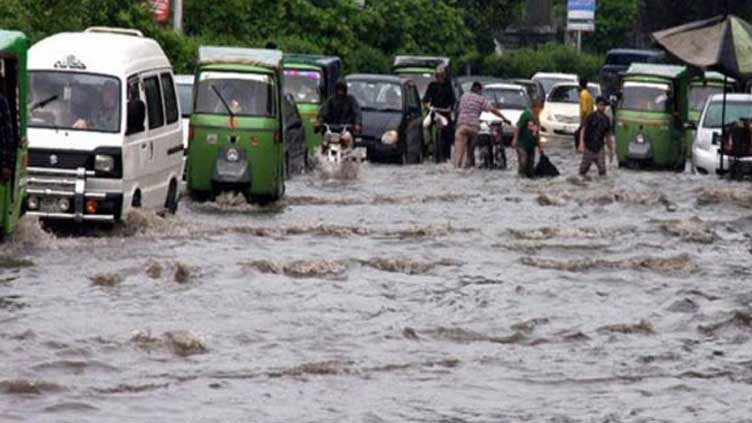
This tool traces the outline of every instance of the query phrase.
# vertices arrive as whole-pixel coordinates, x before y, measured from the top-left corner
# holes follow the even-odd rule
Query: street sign
[[[568,8],[567,31],[573,31],[594,32],[595,28],[595,20],[596,0],[568,0]]]
[[[156,22],[160,24],[165,24],[169,22],[170,16],[170,0],[151,0],[152,10],[154,14]]]

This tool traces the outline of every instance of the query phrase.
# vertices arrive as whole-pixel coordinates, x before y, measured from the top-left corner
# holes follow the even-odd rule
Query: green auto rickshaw
[[[187,164],[187,184],[193,199],[199,201],[213,198],[223,191],[241,192],[250,202],[267,203],[278,199],[285,193],[285,149],[286,133],[282,109],[283,93],[282,65],[283,56],[281,51],[275,50],[222,47],[200,47],[198,54],[198,63],[194,85],[194,106],[190,124]]]
[[[27,177],[26,169],[27,155],[27,137],[26,133],[27,123],[27,52],[29,44],[25,35],[19,32],[0,30],[0,240],[13,233],[20,216],[26,189]]]
[[[306,138],[306,144],[308,152],[313,152],[322,143],[322,135],[314,132],[314,124],[318,116],[320,106],[330,97],[334,95],[336,82],[342,75],[342,62],[340,57],[297,54],[286,54],[284,60],[284,77],[285,93],[293,96],[296,101],[305,128]]]
[[[635,167],[644,166],[684,171],[687,145],[685,138],[689,123],[689,106],[688,95],[689,79],[686,67],[678,66],[654,64],[632,64],[624,76],[619,104],[615,116],[616,149],[620,166]]]

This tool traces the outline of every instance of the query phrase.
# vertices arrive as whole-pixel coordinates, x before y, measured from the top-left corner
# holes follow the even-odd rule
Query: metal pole
[[[578,52],[581,52],[582,48],[582,31],[578,30],[577,32],[576,30],[577,40],[577,48]]]
[[[182,27],[183,11],[183,0],[173,0],[174,4],[173,15],[173,20],[174,30],[178,33],[182,33],[183,29]]]

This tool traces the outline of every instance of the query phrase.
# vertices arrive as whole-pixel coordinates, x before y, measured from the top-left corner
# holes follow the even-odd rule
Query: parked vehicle
[[[692,159],[693,167],[699,174],[724,174],[731,168],[730,164],[735,160],[746,163],[752,167],[752,157],[743,157],[737,158],[725,153],[722,156],[720,152],[721,146],[723,94],[714,94],[706,102],[699,119],[692,149]],[[752,120],[752,94],[728,94],[727,98],[725,122],[727,126],[735,124],[741,120]]]
[[[523,112],[531,108],[531,100],[527,92],[526,88],[520,85],[507,83],[487,84],[483,91],[483,95],[489,99],[495,108],[499,109],[506,118],[510,120],[510,124],[504,125],[503,130],[500,134],[504,145],[510,146],[514,133],[514,126],[519,120]],[[485,112],[481,114],[481,121],[489,124],[501,122],[501,119],[491,113]]]
[[[699,120],[701,114],[709,98],[716,94],[722,94],[724,91],[724,75],[717,72],[706,72],[702,75],[691,79],[689,89],[689,120],[696,124]],[[725,83],[728,94],[735,92],[736,79],[728,78]]]
[[[314,131],[314,126],[321,106],[327,99],[335,94],[335,83],[341,78],[342,62],[339,57],[295,54],[286,54],[284,67],[285,93],[292,95],[296,102],[304,125],[307,151],[311,152],[316,150],[322,141],[322,136]]]
[[[541,142],[549,142],[553,140],[573,140],[574,134],[580,126],[580,115],[579,94],[581,90],[578,83],[574,82],[556,83],[551,89],[549,93],[543,110],[541,114]]]
[[[285,94],[282,103],[282,108],[285,131],[285,174],[288,180],[293,175],[301,174],[305,171],[307,162],[308,150],[306,143],[306,131],[300,114],[299,107],[295,100],[291,94]]]
[[[433,79],[436,68],[440,65],[446,66],[448,72],[451,72],[450,59],[446,57],[422,56],[396,56],[392,68],[394,74],[409,78],[416,86],[418,90],[420,99],[423,99],[429,84]],[[451,78],[451,73],[447,76]]]
[[[357,74],[347,76],[348,91],[359,103],[363,116],[363,123],[359,143],[367,148],[367,157],[369,161],[394,161],[404,164],[422,163],[424,152],[424,145],[421,122],[422,108],[417,88],[410,80],[404,80],[397,76]]]
[[[684,170],[687,145],[685,138],[689,124],[688,75],[685,67],[669,65],[643,64],[633,64],[624,76],[620,102],[615,115],[616,149],[620,166],[628,166],[632,167],[645,165],[653,167],[674,169],[678,171]]]
[[[27,60],[28,38],[21,32],[0,30],[0,241],[13,233],[21,213],[23,201],[26,194],[27,130]]]
[[[544,88],[541,82],[530,79],[513,79],[508,82],[520,85],[526,88],[528,95],[531,100],[538,100],[545,104],[546,97],[546,93]]]
[[[609,98],[619,92],[624,74],[633,63],[646,63],[659,64],[664,62],[666,54],[660,51],[628,49],[614,49],[607,52],[605,63],[600,72],[600,81],[603,89],[603,93],[605,97]]]
[[[188,188],[196,202],[212,198],[223,191],[241,192],[250,202],[267,203],[278,199],[285,193],[285,143],[288,134],[282,106],[283,101],[282,54],[279,50],[252,49],[228,47],[200,47],[198,54],[198,67],[195,79],[195,105],[191,119],[191,133],[188,156]]]
[[[555,84],[569,82],[573,83],[578,84],[579,80],[578,76],[574,74],[560,73],[553,73],[537,72],[531,79],[541,83],[544,89],[547,98]]]
[[[97,27],[78,33],[62,33],[43,39],[29,50],[30,97],[29,102],[29,180],[26,206],[28,214],[50,220],[67,220],[79,222],[113,222],[124,218],[131,208],[165,209],[174,214],[178,206],[183,151],[180,112],[171,65],[160,45],[135,30]]]
[[[507,82],[503,79],[494,77],[486,76],[463,76],[455,78],[455,83],[458,91],[457,100],[459,101],[462,95],[470,91],[473,83],[477,81],[481,83],[484,87],[489,84],[498,83],[502,83]]]

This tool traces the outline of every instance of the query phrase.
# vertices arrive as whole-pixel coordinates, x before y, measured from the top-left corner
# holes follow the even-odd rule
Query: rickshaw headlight
[[[646,141],[645,137],[643,133],[640,133],[636,136],[635,141],[639,144],[644,144]]]
[[[70,201],[66,198],[60,198],[57,203],[58,203],[58,207],[60,211],[61,212],[65,212],[69,210],[70,206]]]
[[[392,145],[397,143],[399,138],[398,132],[394,130],[391,130],[384,133],[381,139],[382,143],[388,145]]]
[[[236,162],[240,159],[240,155],[238,150],[234,148],[231,148],[227,150],[226,155],[226,160],[229,162]]]
[[[95,171],[103,173],[113,173],[115,166],[115,161],[114,156],[97,154],[95,157],[95,161],[94,165]]]
[[[37,210],[39,207],[40,201],[39,203],[39,198],[35,196],[29,196],[27,200],[27,208],[30,210]]]

